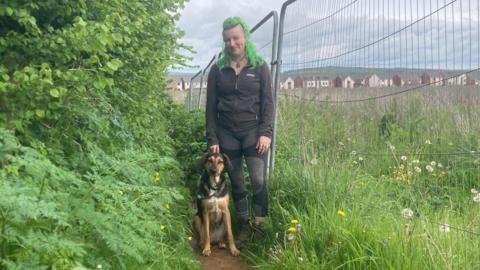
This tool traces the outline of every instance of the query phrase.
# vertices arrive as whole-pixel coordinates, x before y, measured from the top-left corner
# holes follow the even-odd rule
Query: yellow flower
[[[119,189],[118,192],[120,195],[123,195],[123,191]]]
[[[165,208],[170,209],[170,204],[166,203],[168,204],[165,204]]]
[[[288,232],[295,232],[298,230],[294,227],[290,227],[289,229],[288,227]]]
[[[155,181],[160,181],[160,172],[157,171],[155,174]]]
[[[161,225],[160,226],[160,230],[163,231],[164,231],[165,227],[163,224]]]
[[[291,222],[293,224],[297,224],[300,222],[298,220],[294,219],[292,219]]]
[[[343,217],[347,216],[346,215],[346,213],[344,211],[340,210],[339,211],[338,209],[337,214]]]
[[[192,237],[190,236],[186,238],[190,241],[192,240]]]

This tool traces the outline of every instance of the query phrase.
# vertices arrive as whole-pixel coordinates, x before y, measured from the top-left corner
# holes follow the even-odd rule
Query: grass
[[[279,104],[277,145],[275,174],[269,181],[271,212],[266,228],[268,236],[265,241],[252,243],[243,253],[253,266],[263,269],[480,269],[480,204],[473,201],[472,188],[480,189],[480,108],[479,104],[480,88],[451,89],[443,88],[426,88],[420,91],[373,101],[339,104],[319,103],[317,97],[335,97],[330,100],[341,100],[332,89],[308,94],[299,99],[284,96]],[[292,218],[300,221],[300,230],[294,233],[287,233]],[[401,212],[408,207],[414,215],[406,219]],[[344,211],[345,216],[338,215],[338,210]],[[288,240],[289,234],[294,236],[294,240]],[[452,96],[452,90],[458,91]]]

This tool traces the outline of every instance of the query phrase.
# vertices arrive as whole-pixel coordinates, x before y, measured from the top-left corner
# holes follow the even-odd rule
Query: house
[[[288,90],[294,89],[294,81],[291,77],[287,77],[287,79],[282,83],[281,88]]]
[[[304,86],[307,88],[317,88],[317,83],[315,77],[308,77],[304,79]]]
[[[348,76],[344,79],[343,79],[342,83],[342,87],[345,88],[354,88],[355,84],[355,80],[350,76]]]
[[[330,87],[331,87],[332,83],[329,79],[328,77],[317,77],[317,87],[321,88]]]
[[[294,87],[295,89],[304,88],[304,81],[302,77],[298,76],[296,76],[294,80]]]
[[[392,78],[393,85],[399,87],[403,86],[404,84],[404,82],[398,74],[395,74]]]
[[[374,74],[367,76],[367,78],[365,80],[365,86],[370,87],[382,87],[384,83],[382,79],[380,79],[380,77],[375,74]]]
[[[344,87],[343,86],[343,79],[339,76],[335,77],[335,78],[333,82],[333,86],[336,88]]]
[[[172,81],[166,85],[165,90],[176,90],[177,88],[177,83],[174,81]]]

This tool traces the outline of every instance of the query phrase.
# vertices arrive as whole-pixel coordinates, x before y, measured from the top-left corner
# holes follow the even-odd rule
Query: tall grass
[[[272,211],[266,229],[269,235],[265,241],[255,241],[248,247],[247,258],[261,269],[480,269],[480,204],[473,201],[472,189],[480,189],[480,125],[479,88],[456,89],[456,93],[452,94],[452,89],[441,88],[424,90],[389,98],[353,103],[337,104],[317,102],[335,92],[299,94],[300,98],[284,96],[279,105],[277,146],[275,175],[268,181]],[[301,226],[291,224],[292,219],[298,220]],[[288,232],[288,227],[295,227],[297,232]],[[407,208],[414,214],[409,216]]]

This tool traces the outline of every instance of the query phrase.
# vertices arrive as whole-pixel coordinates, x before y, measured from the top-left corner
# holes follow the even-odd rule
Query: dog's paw
[[[210,256],[211,255],[211,251],[210,248],[205,248],[204,250],[203,248],[202,255],[205,256]]]
[[[240,252],[236,247],[230,247],[230,251],[233,256],[239,256]]]

